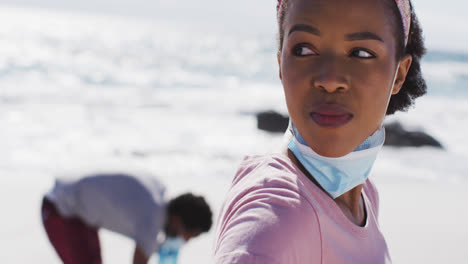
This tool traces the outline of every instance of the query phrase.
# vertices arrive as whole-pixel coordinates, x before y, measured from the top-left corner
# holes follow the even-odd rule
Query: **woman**
[[[409,0],[281,0],[278,5],[279,43],[278,60],[280,78],[282,82],[291,123],[289,131],[291,138],[285,153],[248,157],[243,161],[230,189],[218,220],[214,263],[390,263],[391,259],[385,240],[378,227],[378,194],[372,182],[367,178],[386,135],[382,124],[385,116],[408,108],[415,98],[426,93],[426,86],[420,72],[420,60],[425,51],[419,25]]]

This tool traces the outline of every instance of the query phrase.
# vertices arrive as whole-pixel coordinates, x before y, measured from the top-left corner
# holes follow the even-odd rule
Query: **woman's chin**
[[[326,128],[318,126],[309,123],[302,131],[309,131],[309,133],[301,133],[301,131],[298,127],[298,131],[305,140],[308,146],[312,148],[313,151],[322,156],[334,158],[344,156],[350,153],[356,149],[368,136],[367,134],[362,134],[365,129],[357,129],[355,124],[351,123],[345,126],[338,128]]]
[[[310,145],[313,151],[322,156],[332,158],[336,158],[345,156],[350,153],[355,149],[358,147],[356,146],[352,146],[348,144],[341,144],[337,142],[333,142],[333,143]]]

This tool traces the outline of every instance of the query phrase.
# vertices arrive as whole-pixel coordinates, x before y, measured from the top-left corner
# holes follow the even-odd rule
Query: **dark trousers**
[[[46,232],[51,243],[54,247],[57,253],[62,260],[64,264],[100,264],[102,263],[99,239],[97,229],[90,227],[77,218],[67,218],[63,217],[58,214],[54,204],[45,198],[44,199],[42,205],[42,221]]]

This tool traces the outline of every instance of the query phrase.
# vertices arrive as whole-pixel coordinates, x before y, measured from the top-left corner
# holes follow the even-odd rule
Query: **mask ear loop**
[[[282,142],[281,144],[281,148],[285,148],[287,151],[288,147],[287,146],[294,136],[294,131],[292,121],[290,116],[289,119],[289,123],[287,128],[283,136]]]
[[[398,62],[398,64],[396,68],[396,70],[393,81],[393,84],[390,90],[390,92],[388,96],[387,103],[387,109],[389,104],[389,103],[393,94],[392,94],[395,87],[395,84],[397,77],[400,65],[401,62]],[[382,129],[383,125],[383,123],[382,123],[379,129]]]
[[[387,100],[387,107],[388,107],[390,100],[393,94],[392,95],[394,88],[395,90],[395,84],[397,77],[401,61],[399,61],[397,67],[396,66],[396,71],[394,75],[393,84],[391,90],[390,88],[390,92]]]

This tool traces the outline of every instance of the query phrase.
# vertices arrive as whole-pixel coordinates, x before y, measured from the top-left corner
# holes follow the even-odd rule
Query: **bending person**
[[[49,239],[59,256],[65,264],[83,263],[92,264],[102,264],[98,232],[100,227],[123,235],[134,240],[136,244],[133,261],[134,264],[147,263],[153,252],[159,252],[161,260],[163,254],[167,255],[170,246],[172,248],[172,258],[177,258],[178,249],[184,242],[209,230],[212,224],[212,213],[204,198],[189,193],[181,195],[174,199],[167,201],[165,197],[165,187],[157,179],[150,177],[145,178],[124,174],[98,174],[84,177],[77,180],[56,180],[54,188],[45,195],[42,205],[42,221]]]

